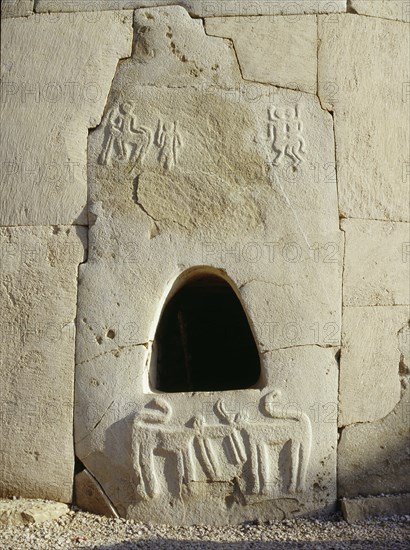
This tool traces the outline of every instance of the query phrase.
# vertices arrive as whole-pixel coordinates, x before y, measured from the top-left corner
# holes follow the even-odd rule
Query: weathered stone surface
[[[9,526],[24,524],[39,523],[55,520],[69,512],[69,507],[65,504],[57,502],[51,502],[35,500],[16,499],[18,500],[0,500],[0,525]]]
[[[130,12],[112,13],[100,13],[97,21],[76,14],[47,15],[4,20],[2,26],[1,56],[2,108],[3,130],[1,134],[2,168],[1,180],[2,197],[0,225],[46,225],[88,223],[85,208],[87,199],[86,178],[86,142],[88,129],[99,124],[118,59],[130,54],[132,35],[132,18]]]
[[[410,21],[410,6],[407,0],[351,0],[350,7],[358,14],[408,22]]]
[[[380,516],[386,517],[396,515],[408,515],[410,510],[410,494],[402,494],[400,495],[394,495],[373,497],[350,499],[341,499],[341,507],[344,519],[350,523],[354,523]]]
[[[410,266],[410,225],[406,223],[385,222],[366,220],[343,220],[341,227],[345,231],[346,247],[345,251],[343,293],[345,306],[370,306],[393,305],[406,305],[410,303],[410,290],[409,286]]]
[[[328,403],[336,404],[337,373],[334,348],[324,349],[318,346],[338,346],[340,335],[341,277],[341,238],[337,208],[336,180],[323,172],[334,160],[333,121],[314,95],[242,82],[233,50],[224,39],[206,36],[201,21],[192,20],[181,7],[138,10],[134,15],[137,40],[132,59],[119,63],[102,125],[89,135],[90,257],[80,270],[76,387],[76,454],[97,480],[121,516],[171,523],[236,522],[252,517],[271,518],[329,508],[335,503],[336,410],[329,411],[329,427],[312,426],[321,391]],[[157,327],[165,306],[185,283],[209,274],[229,284],[245,312],[260,355],[261,379],[242,390],[158,392],[154,375],[158,346]],[[311,393],[302,399],[305,378],[314,381]]]
[[[340,212],[344,217],[367,218],[383,220],[409,221],[409,171],[410,167],[408,154],[410,102],[408,51],[410,36],[408,24],[347,14],[333,16],[334,24],[330,24],[323,18],[319,16],[319,95],[323,106],[334,111]],[[352,45],[352,36],[361,36],[361,40]],[[392,64],[392,51],[396,60]]]
[[[2,320],[0,362],[2,385],[2,403],[0,429],[0,493],[2,497],[17,496],[52,499],[67,502],[71,500],[74,463],[73,440],[73,410],[75,327],[77,288],[77,266],[83,261],[86,233],[85,228],[63,227],[0,228],[0,316]]]
[[[37,0],[36,7],[36,12],[83,11],[129,9],[173,5],[181,5],[193,16],[202,17],[227,16],[284,15],[297,15],[307,13],[334,13],[346,11],[346,0],[304,0],[297,2],[290,0],[266,0],[254,2],[244,2],[236,0],[136,0],[92,0],[85,3],[81,0]]]
[[[347,427],[342,430],[341,436],[338,447],[338,496],[350,497],[376,495],[383,493],[399,493],[410,492],[409,467],[410,443],[410,421],[409,414],[410,408],[409,389],[408,383],[402,398],[391,413],[381,420],[369,423],[362,423]],[[405,385],[408,380],[408,364],[407,371]]]
[[[34,0],[1,0],[1,18],[18,17],[27,16],[33,13]]]
[[[295,20],[285,16],[272,17],[263,17],[255,21],[249,18],[225,18],[213,17],[206,20],[206,34],[232,39],[241,69],[241,73],[246,80],[276,85],[281,87],[300,90],[316,94],[317,88],[317,17],[307,15],[299,17]]]
[[[343,309],[343,327],[339,398],[339,425],[343,426],[360,422],[370,422],[384,417],[391,412],[400,400],[402,391],[400,365],[410,365],[410,306],[398,306],[394,307],[348,307]]]
[[[92,475],[86,470],[84,470],[75,476],[75,497],[76,505],[83,510],[92,513],[109,517],[118,517],[118,515],[107,497],[102,490],[101,487]]]

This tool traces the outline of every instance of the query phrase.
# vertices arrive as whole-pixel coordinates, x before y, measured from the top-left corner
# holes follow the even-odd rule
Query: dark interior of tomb
[[[165,392],[214,391],[234,390],[249,388],[258,382],[260,375],[260,362],[257,347],[242,305],[230,285],[220,277],[213,275],[204,275],[190,280],[177,292],[165,306],[156,332],[155,341],[157,352],[156,368],[152,382],[154,389]]]

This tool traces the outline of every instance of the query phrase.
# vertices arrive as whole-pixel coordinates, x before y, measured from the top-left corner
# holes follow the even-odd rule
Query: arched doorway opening
[[[259,381],[261,370],[258,349],[244,309],[236,293],[229,282],[215,270],[194,269],[191,275],[186,276],[164,306],[157,328],[154,341],[150,373],[151,386],[155,391],[172,392],[224,391],[243,389],[253,387]]]

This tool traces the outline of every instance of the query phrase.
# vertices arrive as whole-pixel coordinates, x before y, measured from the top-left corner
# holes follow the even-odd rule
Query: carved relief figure
[[[177,129],[177,122],[170,123],[159,120],[155,136],[155,143],[160,150],[158,159],[162,167],[166,170],[172,169],[178,163],[178,152],[182,144],[181,137]]]
[[[248,421],[239,414],[228,414],[221,399],[215,404],[215,411],[221,422],[208,425],[201,415],[196,415],[186,426],[169,425],[172,415],[172,408],[164,399],[157,397],[148,404],[135,419],[133,435],[133,464],[138,480],[138,494],[142,499],[153,498],[164,490],[164,473],[158,472],[156,457],[173,457],[175,473],[172,477],[175,483],[172,494],[181,498],[183,487],[189,492],[189,483],[205,477],[207,481],[224,481],[236,477],[245,481],[246,495],[268,495],[273,482],[279,492],[292,493],[303,490],[310,456],[312,436],[311,424],[307,415],[291,407],[283,407],[280,402],[280,391],[268,393],[262,400],[260,410],[270,421]],[[290,448],[290,461],[287,467],[286,486],[282,488],[280,479],[276,477],[280,451],[286,447]]]
[[[275,156],[272,162],[274,166],[280,165],[284,159],[285,155],[291,159],[295,168],[303,161],[303,157],[306,152],[305,148],[306,144],[302,134],[303,130],[303,126],[300,115],[300,106],[296,105],[294,109],[289,108],[281,109],[274,107],[268,109],[268,137],[272,143],[272,150]]]
[[[148,150],[152,137],[151,131],[145,127],[137,126],[136,116],[132,112],[132,103],[126,102],[117,108],[113,108],[107,115],[106,130],[106,137],[102,152],[99,159],[100,163],[105,165],[110,163],[113,158],[117,158],[119,160],[132,161],[136,163],[142,162]]]
[[[193,435],[192,430],[185,430],[174,427],[169,428],[165,426],[170,422],[172,415],[172,408],[164,399],[157,397],[148,404],[146,408],[142,410],[136,421],[137,436],[133,435],[133,446],[132,450],[134,470],[139,480],[138,491],[139,495],[142,499],[153,498],[161,493],[161,484],[156,471],[155,456],[158,452],[167,453],[175,457],[176,465],[176,486],[180,490],[183,484],[187,484],[189,479],[193,478],[193,468],[192,445]]]
[[[264,399],[264,413],[274,419],[282,419],[288,421],[287,426],[290,442],[291,440],[291,480],[289,492],[302,491],[305,487],[306,475],[310,457],[312,440],[312,431],[310,419],[306,414],[299,410],[285,406],[280,401],[282,396],[279,389],[266,395]]]

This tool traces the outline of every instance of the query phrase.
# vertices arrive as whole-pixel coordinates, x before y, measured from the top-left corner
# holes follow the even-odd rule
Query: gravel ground
[[[62,550],[73,549],[126,550],[135,549],[158,550],[166,549],[205,550],[227,550],[240,549],[244,550],[291,549],[343,549],[347,548],[364,549],[410,549],[410,516],[386,518],[350,525],[337,516],[327,520],[288,520],[261,524],[249,523],[231,527],[212,527],[202,526],[188,527],[154,526],[118,519],[111,519],[77,511],[72,511],[58,520],[38,524],[0,529],[0,548],[16,550]]]

